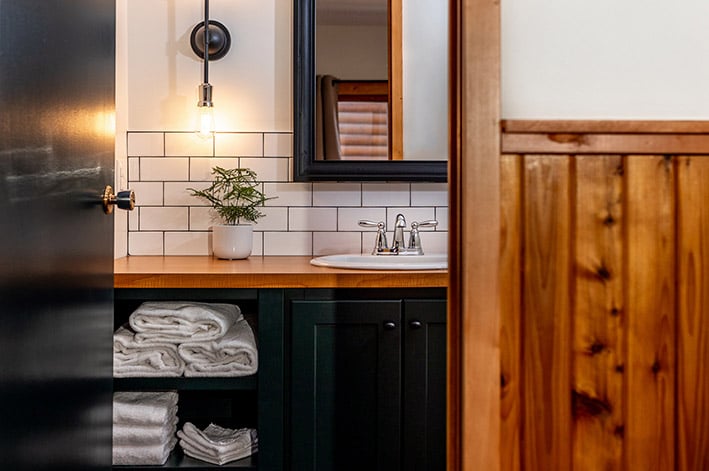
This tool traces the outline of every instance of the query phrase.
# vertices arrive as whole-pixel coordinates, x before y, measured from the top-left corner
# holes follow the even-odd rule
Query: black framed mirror
[[[295,181],[410,181],[447,182],[448,160],[390,160],[390,157],[383,160],[333,160],[316,158],[316,85],[318,78],[316,71],[316,0],[294,0],[293,7],[294,28],[293,49],[293,75],[294,88],[293,92],[294,132],[294,168],[293,177]],[[445,138],[447,148],[448,131]],[[447,77],[445,83],[446,88],[448,84]],[[446,108],[448,99],[446,95]]]

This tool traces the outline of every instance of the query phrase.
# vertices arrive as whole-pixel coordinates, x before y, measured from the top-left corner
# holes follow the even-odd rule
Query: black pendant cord
[[[209,0],[204,0],[204,73],[203,71],[204,79],[204,83],[209,83]]]

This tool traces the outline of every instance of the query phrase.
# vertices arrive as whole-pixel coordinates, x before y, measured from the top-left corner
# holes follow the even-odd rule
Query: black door
[[[111,385],[113,218],[104,214],[97,200],[105,185],[113,182],[113,133],[110,122],[114,111],[114,56],[115,6],[113,0],[0,0],[0,259],[0,470],[87,469],[111,469]]]

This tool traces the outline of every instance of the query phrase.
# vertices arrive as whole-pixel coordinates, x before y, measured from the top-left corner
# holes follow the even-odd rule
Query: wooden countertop
[[[114,287],[119,288],[359,288],[390,287],[395,288],[448,287],[448,274],[446,270],[401,271],[338,269],[314,266],[310,264],[311,257],[301,256],[275,256],[263,257],[253,256],[243,260],[228,261],[206,256],[133,256],[116,259],[114,265]]]

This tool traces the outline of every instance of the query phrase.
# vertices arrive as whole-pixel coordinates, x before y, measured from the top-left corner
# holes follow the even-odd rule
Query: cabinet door
[[[401,301],[327,301],[299,300],[292,303],[292,361],[291,365],[292,397],[291,459],[293,470],[343,471],[350,470],[400,470],[400,388]]]
[[[404,308],[404,356],[403,441],[404,445],[403,468],[408,471],[420,470],[435,471],[444,470],[446,466],[446,349],[447,342],[446,329],[446,302],[442,300],[406,300]]]

